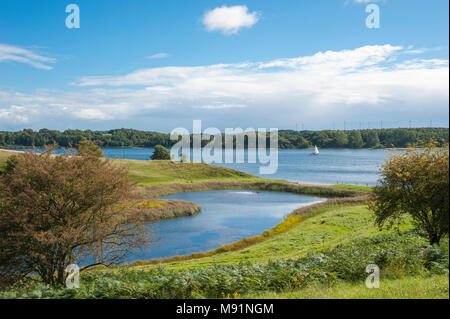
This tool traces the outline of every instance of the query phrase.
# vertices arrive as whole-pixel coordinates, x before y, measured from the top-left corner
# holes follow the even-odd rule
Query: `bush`
[[[376,223],[382,228],[385,224],[389,227],[401,221],[403,216],[410,215],[416,227],[427,236],[430,244],[439,244],[443,237],[448,236],[449,230],[449,155],[448,148],[436,148],[431,145],[423,150],[418,151],[413,149],[391,156],[383,166],[379,183],[373,190],[370,207],[376,215]]]
[[[170,160],[170,153],[165,147],[161,145],[157,145],[154,149],[154,152],[151,157],[151,160]]]
[[[80,156],[91,156],[98,157],[100,158],[104,156],[101,148],[93,142],[89,140],[83,140],[76,145],[76,149]]]

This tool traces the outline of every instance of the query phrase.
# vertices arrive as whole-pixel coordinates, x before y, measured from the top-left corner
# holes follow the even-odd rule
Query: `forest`
[[[431,139],[436,140],[440,145],[447,144],[449,139],[449,128],[392,128],[390,129],[340,130],[306,131],[284,130],[279,131],[279,149],[303,149],[312,147],[316,145],[322,148],[350,148],[354,149],[365,148],[402,148],[427,142]],[[143,131],[131,129],[117,129],[105,131],[79,130],[68,130],[62,131],[43,129],[36,131],[29,129],[14,132],[0,131],[0,148],[13,148],[42,147],[55,143],[62,147],[74,146],[83,140],[91,140],[103,147],[153,147],[157,145],[162,145],[169,148],[177,141],[170,141],[170,134],[148,131]],[[203,141],[203,145],[209,142]]]

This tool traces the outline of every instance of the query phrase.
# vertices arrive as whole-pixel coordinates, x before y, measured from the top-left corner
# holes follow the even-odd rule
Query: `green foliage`
[[[360,132],[355,130],[350,132],[348,139],[349,146],[352,148],[359,148],[363,147],[364,143]]]
[[[439,244],[442,237],[448,235],[449,229],[449,153],[448,148],[436,148],[431,146],[419,151],[411,149],[406,152],[390,156],[380,172],[382,177],[378,185],[373,190],[370,208],[375,212],[377,224],[381,227],[385,225],[391,226],[395,223],[399,223],[404,215],[410,215],[418,229],[428,236],[430,244]]]
[[[0,293],[1,298],[144,298],[148,299],[161,298],[220,298],[264,291],[279,292],[305,288],[315,284],[333,286],[341,282],[357,283],[364,281],[367,276],[365,269],[368,264],[375,263],[380,267],[382,279],[402,278],[407,272],[409,276],[438,274],[448,270],[448,249],[439,251],[441,258],[433,258],[439,269],[425,266],[425,258],[420,247],[422,241],[413,231],[398,234],[381,235],[374,238],[364,238],[317,253],[312,253],[296,260],[278,260],[265,263],[243,263],[235,265],[216,265],[209,267],[176,271],[160,266],[147,271],[124,268],[112,271],[94,271],[81,274],[80,289],[55,289],[43,284],[29,283],[23,286]]]
[[[325,148],[395,147],[400,148],[426,141],[432,138],[442,143],[449,143],[449,128],[398,128],[396,129],[379,129],[344,131],[329,130],[319,131],[303,131],[283,130],[279,131],[279,148],[284,149],[300,149],[309,148],[315,145]],[[173,146],[176,141],[171,141],[169,134],[128,129],[117,129],[108,131],[74,130],[66,130],[62,132],[54,130],[42,129],[38,131],[27,129],[22,131],[12,132],[0,132],[0,147],[41,147],[55,143],[63,147],[68,147],[79,143],[84,140],[90,140],[105,147],[153,147],[161,145],[167,148]],[[202,141],[203,145],[210,141]]]
[[[151,157],[151,160],[170,160],[170,153],[164,146],[160,145],[156,145],[154,149],[154,152]]]
[[[339,131],[335,133],[335,142],[337,147],[345,147],[348,145],[349,141],[348,135],[343,131]]]
[[[381,146],[380,141],[378,134],[375,130],[370,130],[367,135],[367,139],[366,146],[369,148],[378,148]]]

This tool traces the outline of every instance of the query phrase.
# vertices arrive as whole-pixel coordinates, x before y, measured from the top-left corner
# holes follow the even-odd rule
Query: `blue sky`
[[[202,119],[205,126],[215,126],[222,130],[227,127],[263,127],[319,129],[342,128],[345,120],[346,128],[416,126],[448,126],[448,11],[448,1],[440,0],[427,1],[396,0],[374,1],[359,0],[205,1],[83,0],[61,1],[1,0],[0,5],[0,130],[19,130],[24,128],[81,129],[106,129],[124,127],[167,132],[178,126],[190,128],[194,119]],[[65,24],[67,14],[64,9],[72,2],[80,7],[80,29],[68,29]],[[366,5],[376,3],[380,9],[380,29],[366,28]]]

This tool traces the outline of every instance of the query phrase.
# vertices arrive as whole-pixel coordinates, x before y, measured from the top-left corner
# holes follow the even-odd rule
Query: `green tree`
[[[100,147],[93,142],[89,140],[82,140],[76,145],[76,149],[78,152],[80,156],[86,156],[103,157],[103,152]]]
[[[354,148],[361,148],[364,144],[360,131],[354,130],[355,131],[351,131],[348,138],[349,142],[349,147]]]
[[[375,221],[381,228],[385,225],[391,226],[401,221],[401,217],[406,214],[411,216],[417,228],[428,237],[430,244],[438,244],[443,236],[448,236],[449,226],[449,155],[448,148],[434,148],[430,146],[422,151],[411,149],[406,152],[390,156],[382,168],[379,185],[374,188],[369,207],[374,211],[376,217]]]
[[[379,137],[377,132],[372,130],[371,132],[370,130],[367,136],[367,141],[366,146],[370,148],[378,147],[380,146],[380,142]]]
[[[170,153],[164,146],[160,145],[156,145],[154,149],[154,152],[152,156],[151,155],[151,160],[170,160]]]
[[[341,131],[337,131],[335,134],[335,142],[337,147],[346,147],[348,144],[348,138],[346,133]]]

